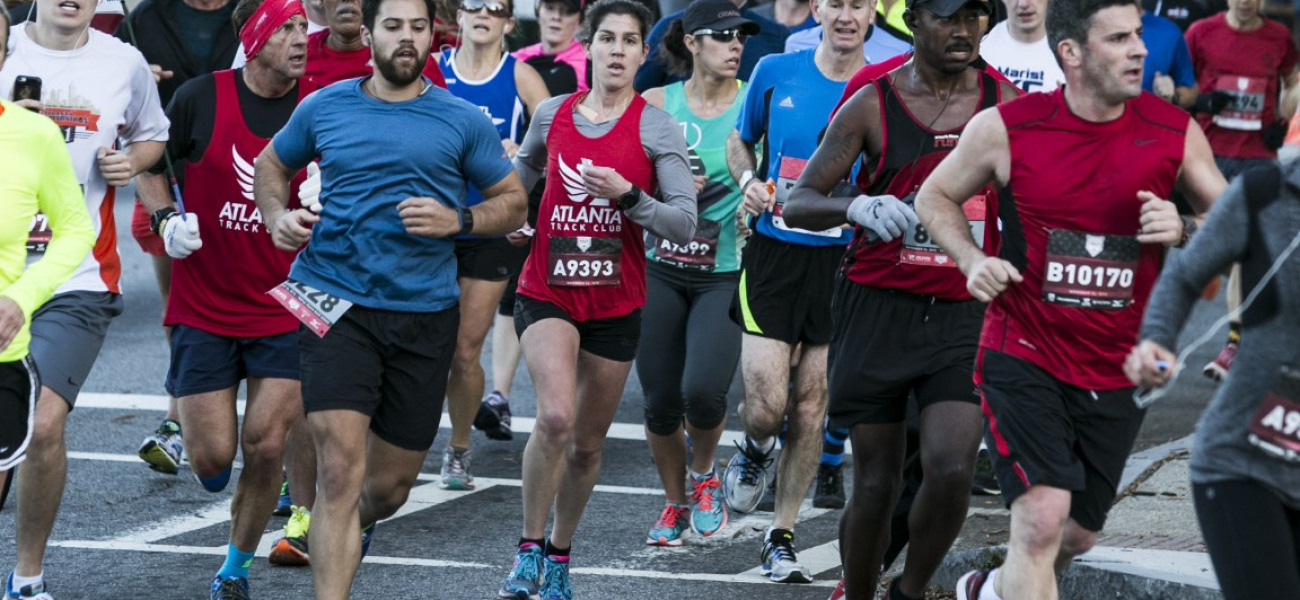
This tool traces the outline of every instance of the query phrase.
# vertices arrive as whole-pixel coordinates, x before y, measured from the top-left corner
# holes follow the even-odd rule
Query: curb
[[[1099,547],[1076,560],[1060,579],[1059,590],[1061,600],[1133,599],[1156,600],[1224,600],[1221,592],[1215,587],[1204,587],[1215,584],[1213,573],[1209,568],[1208,554]],[[971,570],[985,569],[1001,564],[1007,548],[999,546],[955,553],[948,555],[931,581],[931,588],[954,590],[959,577]],[[1139,562],[1148,563],[1153,556],[1158,557],[1163,555],[1176,562],[1203,560],[1204,572],[1199,576],[1183,573],[1176,574],[1126,561],[1126,555],[1146,559]],[[1191,570],[1201,570],[1193,565]]]

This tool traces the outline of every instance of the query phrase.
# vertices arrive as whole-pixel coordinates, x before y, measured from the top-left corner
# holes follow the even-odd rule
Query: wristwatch
[[[458,215],[460,223],[460,230],[457,235],[465,235],[472,232],[474,224],[472,210],[468,207],[460,207],[458,210]]]
[[[745,189],[747,184],[748,183],[755,178],[753,170],[745,170],[741,175],[738,183],[739,185],[739,189],[742,193]]]
[[[617,203],[618,207],[624,211],[626,211],[634,207],[641,199],[641,191],[637,186],[632,185],[631,189],[627,192],[619,196]]]
[[[161,229],[167,219],[174,215],[178,214],[176,209],[172,207],[165,207],[153,213],[150,218],[150,229],[156,235],[161,235]]]
[[[1182,223],[1182,233],[1178,243],[1175,246],[1180,248],[1184,247],[1197,230],[1198,226],[1194,218],[1187,216],[1180,216]]]

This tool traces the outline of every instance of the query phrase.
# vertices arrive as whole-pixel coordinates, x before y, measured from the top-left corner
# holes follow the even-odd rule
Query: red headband
[[[283,24],[296,15],[306,16],[305,10],[300,0],[265,0],[241,29],[239,36],[243,46],[246,61],[252,61],[266,43]]]

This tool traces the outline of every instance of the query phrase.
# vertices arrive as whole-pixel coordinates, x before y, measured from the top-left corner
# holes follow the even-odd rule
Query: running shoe
[[[986,583],[990,583],[989,578],[991,572],[987,570],[974,570],[967,573],[960,577],[956,585],[956,595],[958,600],[978,600],[982,588]]]
[[[828,600],[842,600],[846,597],[844,577],[842,577],[832,592]]]
[[[846,500],[843,478],[843,465],[831,465],[824,463],[819,465],[814,489],[813,506],[818,508],[839,509],[844,507]]]
[[[703,536],[710,536],[723,528],[726,524],[728,518],[720,480],[713,473],[703,479],[689,478],[689,482],[693,488],[690,500],[690,527],[696,533]]]
[[[278,540],[271,550],[268,557],[270,564],[282,566],[305,566],[310,564],[308,549],[308,534],[310,523],[310,514],[305,507],[291,506],[292,513],[285,527],[285,537]]]
[[[991,461],[991,456],[987,448],[980,448],[975,462],[971,491],[973,495],[983,495],[994,496],[1000,494],[1000,489]]]
[[[372,523],[371,525],[362,529],[362,534],[361,557],[363,559],[368,555],[371,543],[377,524],[378,523]]]
[[[777,484],[778,478],[775,469],[771,474],[768,484],[763,493],[759,502],[755,508],[755,512],[774,512],[775,508]]]
[[[484,432],[489,439],[504,441],[513,440],[513,434],[511,426],[511,413],[508,400],[500,391],[494,391],[483,399],[473,423],[474,427]]]
[[[1217,382],[1223,381],[1231,367],[1237,353],[1238,347],[1237,343],[1229,342],[1224,347],[1216,358],[1203,367],[1203,374],[1207,377]]]
[[[209,600],[250,600],[249,587],[247,579],[243,577],[237,577],[223,578],[217,575],[212,581],[209,594]]]
[[[726,504],[732,510],[743,513],[754,512],[761,498],[768,479],[767,470],[771,463],[770,452],[764,453],[755,448],[747,435],[745,441],[737,443],[738,452],[732,456],[724,472],[723,478]]]
[[[798,562],[793,543],[794,537],[792,531],[781,529],[771,529],[763,545],[761,574],[768,577],[771,581],[779,583],[811,583],[813,579],[809,570]]]
[[[272,514],[278,517],[287,517],[292,515],[292,501],[287,484],[287,476],[282,475],[282,484],[277,505]]]
[[[171,475],[177,474],[182,461],[183,449],[183,440],[179,423],[171,419],[165,419],[155,432],[144,440],[138,451],[139,457],[147,463],[152,470]]]
[[[473,477],[470,473],[470,450],[455,449],[448,445],[444,450],[440,475],[440,487],[446,490],[467,491],[475,489]]]
[[[516,554],[512,568],[498,594],[499,598],[514,600],[527,600],[538,597],[539,588],[544,560],[542,547],[531,545],[526,548],[520,548]]]
[[[546,556],[543,581],[538,594],[539,600],[572,600],[573,594],[569,574],[570,563],[567,557],[558,557]]]
[[[668,503],[654,526],[650,531],[646,540],[646,545],[672,547],[681,546],[683,542],[683,536],[688,526],[687,522],[691,519],[691,509],[685,506]]]
[[[11,573],[6,581],[5,590],[5,600],[55,600],[53,596],[46,590],[46,586],[43,581],[33,585],[24,586],[18,590],[13,590],[12,587],[13,574]]]

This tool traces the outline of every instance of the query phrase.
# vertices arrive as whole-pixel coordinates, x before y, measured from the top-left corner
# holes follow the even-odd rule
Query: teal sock
[[[224,579],[236,577],[247,578],[254,556],[254,552],[244,552],[240,550],[231,543],[228,546],[228,553],[225,562],[216,575]]]

